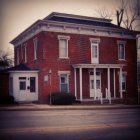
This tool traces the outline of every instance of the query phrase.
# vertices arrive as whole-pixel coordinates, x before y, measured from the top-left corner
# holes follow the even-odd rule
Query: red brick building
[[[98,18],[88,17],[83,16],[59,13],[52,13],[42,20],[38,20],[13,40],[10,42],[14,45],[15,55],[15,65],[22,63],[26,64],[29,68],[34,69],[38,69],[38,100],[41,102],[46,102],[47,98],[50,93],[59,91],[63,92],[67,92],[75,95],[77,99],[81,100],[88,99],[92,98],[97,99],[101,97],[114,99],[115,98],[124,98],[128,97],[132,98],[137,96],[137,79],[136,62],[137,58],[136,47],[136,35],[132,32],[111,23],[111,20]],[[25,88],[25,93],[27,88]]]

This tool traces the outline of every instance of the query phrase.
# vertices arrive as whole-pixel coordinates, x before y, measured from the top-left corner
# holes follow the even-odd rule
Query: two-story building
[[[29,67],[31,69],[38,69],[38,80],[34,79],[36,83],[38,83],[36,90],[40,102],[46,102],[48,97],[50,93],[59,91],[64,92],[75,95],[78,100],[82,101],[85,99],[97,99],[101,97],[106,98],[119,99],[128,98],[132,98],[137,97],[137,58],[136,37],[135,33],[120,27],[116,25],[112,24],[110,19],[106,19],[82,16],[69,14],[59,13],[52,13],[45,18],[37,21],[29,27],[14,39],[10,42],[14,45],[15,57],[15,65],[22,63]],[[20,79],[16,80],[19,82],[23,79],[22,85],[18,85],[19,90],[18,91],[22,90],[21,96],[26,93],[30,89],[30,85],[27,85],[28,81],[30,78],[26,73],[21,76],[19,74]],[[28,94],[34,94],[29,92]]]

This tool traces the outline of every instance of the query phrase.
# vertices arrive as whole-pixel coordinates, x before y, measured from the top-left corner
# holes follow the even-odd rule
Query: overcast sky
[[[33,23],[38,19],[42,19],[48,15],[52,12],[59,12],[71,14],[75,14],[87,16],[91,16],[96,17],[97,15],[97,9],[99,9],[99,7],[105,7],[110,11],[114,12],[119,5],[119,0],[0,0],[0,49],[6,49],[8,48],[13,49],[13,47],[9,42]],[[111,17],[114,18],[114,16]]]

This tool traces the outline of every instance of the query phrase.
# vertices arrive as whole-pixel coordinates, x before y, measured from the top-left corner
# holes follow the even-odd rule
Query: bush
[[[70,93],[54,92],[56,93],[52,93],[51,96],[51,104],[56,105],[69,105],[74,103],[75,101],[75,96]]]
[[[0,96],[0,104],[14,104],[15,102],[14,101],[14,97],[9,95],[10,96]]]

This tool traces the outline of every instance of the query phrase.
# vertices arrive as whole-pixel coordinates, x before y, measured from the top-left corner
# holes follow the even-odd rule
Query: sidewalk
[[[7,106],[9,105],[5,106],[0,106],[0,111],[43,111],[47,110],[45,111],[50,110],[96,110],[111,109],[125,109],[129,108],[127,109],[134,108],[140,108],[140,105],[126,105],[122,104],[102,105],[60,105],[54,106],[56,105],[39,104],[35,104],[29,103],[31,104],[22,104]]]

